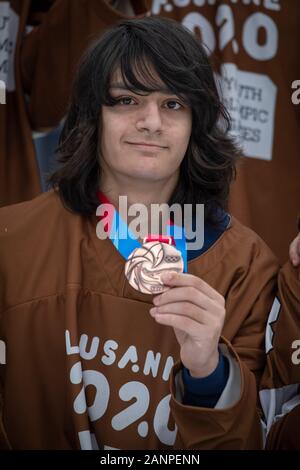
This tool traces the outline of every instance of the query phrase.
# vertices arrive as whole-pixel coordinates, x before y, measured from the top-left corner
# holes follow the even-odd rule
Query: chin
[[[157,180],[165,177],[165,173],[157,161],[150,161],[144,160],[139,162],[135,165],[128,165],[124,172],[127,176],[140,179],[155,179]]]
[[[145,172],[132,172],[129,176],[134,179],[142,180],[147,181],[157,181],[161,179],[162,178],[158,176],[157,173],[147,172],[143,171]]]

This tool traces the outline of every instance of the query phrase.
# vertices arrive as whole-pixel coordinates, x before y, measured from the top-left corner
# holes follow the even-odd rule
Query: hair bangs
[[[188,83],[187,76],[187,70],[177,66],[175,71],[173,65],[162,53],[158,55],[151,49],[150,44],[143,41],[139,36],[135,36],[134,41],[130,42],[128,37],[123,47],[119,49],[107,81],[105,104],[110,105],[116,104],[109,92],[109,88],[111,84],[115,82],[120,83],[129,90],[140,95],[147,94],[152,92],[167,91],[175,94],[189,105],[195,98]],[[177,76],[179,79],[174,78]]]

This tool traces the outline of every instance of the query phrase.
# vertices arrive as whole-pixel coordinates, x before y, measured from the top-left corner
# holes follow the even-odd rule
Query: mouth
[[[159,150],[168,148],[166,146],[162,146],[157,144],[153,144],[142,142],[125,142],[128,144],[141,149],[151,150]]]

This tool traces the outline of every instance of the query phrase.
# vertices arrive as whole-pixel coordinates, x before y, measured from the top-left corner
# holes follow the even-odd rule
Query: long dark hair
[[[184,27],[172,20],[159,17],[146,17],[146,18],[123,21],[103,34],[87,51],[80,62],[73,86],[69,108],[60,138],[58,152],[59,167],[48,179],[49,184],[58,190],[65,206],[77,213],[87,216],[94,214],[99,203],[97,197],[101,168],[97,152],[101,111],[101,105],[114,106],[115,100],[109,95],[109,85],[112,74],[115,70],[120,69],[125,84],[131,91],[151,92],[156,91],[160,86],[150,70],[154,70],[172,93],[187,97],[192,109],[192,132],[187,151],[181,164],[179,181],[168,203],[193,204],[204,203],[206,220],[216,222],[216,214],[220,208],[226,211],[231,181],[234,177],[239,150],[228,133],[230,126],[230,118],[220,99],[215,82],[212,69],[205,51],[199,40]]]

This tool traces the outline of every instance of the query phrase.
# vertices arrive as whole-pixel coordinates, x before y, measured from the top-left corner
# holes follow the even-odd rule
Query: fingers
[[[208,284],[200,278],[196,276],[186,273],[177,273],[172,271],[161,274],[161,279],[164,284],[174,288],[176,286],[181,287],[193,287],[207,296],[212,300],[221,302],[225,300],[221,294],[220,294]]]
[[[163,305],[156,306],[150,309],[150,314],[155,317],[158,314],[172,314],[184,316],[188,317],[193,320],[199,323],[206,324],[209,320],[210,315],[209,313],[190,303],[186,302],[173,302],[175,303],[170,303]]]
[[[292,263],[295,267],[299,265],[300,263],[300,234],[298,234],[298,236],[294,239],[290,245],[289,251],[290,259]]]
[[[186,301],[186,308],[188,305],[193,305],[206,311],[210,311],[212,313],[222,305],[213,300],[205,294],[194,287],[189,286],[187,287],[175,287],[153,298],[153,302],[155,306],[160,306],[176,302],[181,304],[181,307]]]
[[[150,310],[150,314],[154,317],[157,322],[165,325],[172,326],[185,333],[196,337],[200,327],[206,327],[212,331],[217,331],[221,330],[225,317],[225,302],[222,296],[201,279],[189,274],[174,273],[169,277],[165,274],[160,277],[164,283],[172,288],[167,291],[154,297],[153,301],[154,307]]]
[[[161,324],[172,327],[179,330],[193,338],[197,338],[199,335],[199,331],[205,326],[200,324],[192,319],[183,315],[179,315],[171,313],[164,313],[158,314],[158,313],[153,315],[156,321]]]

